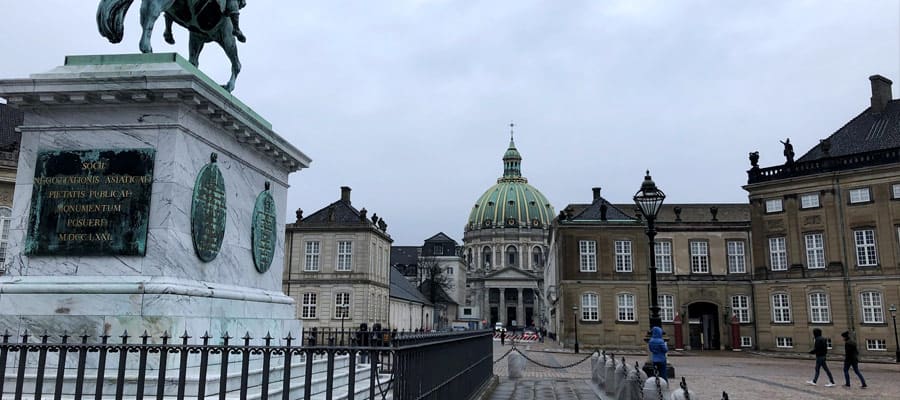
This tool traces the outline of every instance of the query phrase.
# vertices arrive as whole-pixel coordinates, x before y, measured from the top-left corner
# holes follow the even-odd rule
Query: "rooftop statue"
[[[193,66],[198,66],[199,55],[205,43],[215,42],[220,45],[230,60],[232,65],[230,81],[222,87],[230,92],[234,89],[236,78],[242,68],[237,53],[236,39],[242,42],[246,40],[238,25],[239,10],[245,6],[246,0],[142,0],[140,12],[141,16],[142,34],[140,41],[140,52],[152,54],[151,37],[154,24],[161,14],[165,13],[166,25],[165,39],[169,44],[174,43],[174,38],[171,33],[171,25],[173,21],[190,31],[189,47],[189,61]],[[112,43],[119,43],[122,39],[124,30],[123,23],[126,12],[134,0],[101,0],[97,12],[97,23],[100,34]]]

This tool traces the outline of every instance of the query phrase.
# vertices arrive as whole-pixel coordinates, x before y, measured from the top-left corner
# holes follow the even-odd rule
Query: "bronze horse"
[[[236,79],[241,67],[238,57],[233,21],[225,14],[225,4],[223,0],[141,0],[140,19],[143,30],[140,42],[140,51],[144,53],[152,53],[151,38],[153,27],[160,15],[164,13],[169,18],[190,31],[189,48],[189,62],[197,67],[200,53],[207,42],[217,42],[231,61],[231,78],[223,87],[230,92],[234,89]],[[124,30],[123,23],[126,12],[134,0],[101,0],[97,12],[97,22],[100,33],[112,43],[119,43],[122,39]]]

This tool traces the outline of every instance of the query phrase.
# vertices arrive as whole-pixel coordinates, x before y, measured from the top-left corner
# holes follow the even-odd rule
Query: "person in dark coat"
[[[651,337],[648,343],[648,348],[651,353],[651,360],[660,377],[661,377],[667,380],[667,368],[666,355],[668,348],[664,339],[662,338],[663,332],[662,328],[654,326],[651,330]]]
[[[850,338],[850,331],[844,331],[841,335],[844,340],[845,358],[843,366],[843,370],[845,381],[845,387],[850,387],[849,369],[852,367],[855,373],[861,381],[861,388],[868,388],[865,379],[858,369],[859,355],[857,344],[854,340]]]
[[[822,335],[821,329],[816,328],[813,329],[814,341],[814,345],[813,349],[809,351],[810,354],[814,354],[816,358],[815,371],[814,377],[811,381],[807,381],[807,384],[815,386],[819,376],[820,369],[824,369],[829,379],[829,383],[824,386],[831,387],[835,386],[833,377],[826,363],[827,347],[827,340]]]

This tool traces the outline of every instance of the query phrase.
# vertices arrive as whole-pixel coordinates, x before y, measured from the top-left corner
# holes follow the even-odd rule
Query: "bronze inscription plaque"
[[[36,160],[28,228],[25,243],[25,253],[31,255],[145,255],[155,153],[155,149],[96,149],[92,150],[65,150],[39,151]]]

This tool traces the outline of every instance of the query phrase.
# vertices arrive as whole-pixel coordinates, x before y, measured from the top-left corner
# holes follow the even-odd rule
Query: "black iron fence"
[[[388,332],[368,332],[364,335],[343,330],[340,335],[351,344],[343,346],[329,345],[314,335],[301,340],[289,334],[280,341],[270,336],[255,340],[248,335],[236,340],[227,334],[217,339],[205,334],[193,342],[187,333],[175,339],[167,334],[155,339],[145,333],[135,342],[127,332],[116,338],[104,335],[93,341],[89,335],[31,336],[25,332],[16,342],[8,332],[0,336],[0,398],[69,399],[109,398],[202,399],[387,399],[469,399],[492,375],[492,336],[490,331],[424,334]]]

